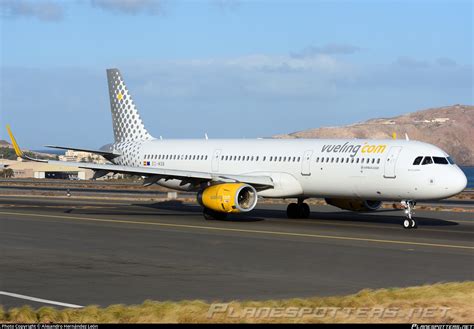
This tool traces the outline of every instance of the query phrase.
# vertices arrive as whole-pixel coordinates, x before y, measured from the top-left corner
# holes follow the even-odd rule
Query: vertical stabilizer
[[[117,143],[129,141],[148,140],[153,138],[146,129],[133,100],[118,69],[107,69],[107,76],[111,109],[113,126],[115,141]]]

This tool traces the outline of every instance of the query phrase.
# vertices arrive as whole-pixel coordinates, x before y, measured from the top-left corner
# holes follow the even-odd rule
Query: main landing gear
[[[407,229],[417,228],[417,224],[416,220],[411,217],[414,215],[414,208],[416,204],[416,202],[411,200],[406,200],[401,202],[402,205],[405,209],[405,213],[406,217],[403,222],[403,226],[406,230]]]
[[[298,199],[298,203],[290,203],[287,208],[287,217],[290,218],[300,218],[305,219],[309,217],[310,213],[310,208],[308,204],[303,202],[305,200],[303,199]]]

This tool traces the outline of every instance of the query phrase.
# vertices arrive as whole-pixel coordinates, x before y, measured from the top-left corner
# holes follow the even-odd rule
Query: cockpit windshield
[[[446,158],[442,157],[433,157],[433,162],[436,164],[448,164],[448,160]]]
[[[427,165],[433,163],[432,157],[430,156],[425,156],[422,162],[422,165]]]
[[[423,158],[424,157],[420,156],[418,157],[414,160],[413,165],[419,165],[421,162]]]
[[[454,164],[454,162],[451,157],[447,157],[427,156],[419,156],[414,159],[413,165],[420,165],[439,164],[443,165]]]

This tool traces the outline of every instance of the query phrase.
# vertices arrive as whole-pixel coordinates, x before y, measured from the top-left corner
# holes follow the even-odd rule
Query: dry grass
[[[234,301],[229,303],[227,310],[233,309],[232,313],[220,312],[210,319],[207,315],[211,304],[201,301],[164,302],[146,301],[140,305],[113,305],[103,308],[96,306],[90,306],[80,309],[58,309],[51,307],[44,307],[34,310],[28,306],[12,309],[5,311],[0,306],[0,322],[45,323],[64,323],[68,322],[81,323],[186,323],[245,322],[249,323],[262,322],[302,322],[323,323],[336,322],[341,323],[354,322],[365,323],[369,322],[424,323],[450,323],[455,322],[470,323],[474,322],[474,281],[458,283],[443,283],[405,288],[394,288],[374,290],[365,289],[356,294],[345,296],[258,301]],[[311,310],[324,307],[339,310],[335,316],[329,316],[335,312],[328,311],[326,316],[307,314],[301,317],[290,316],[268,317],[268,313],[262,312],[260,317],[239,317],[251,307],[261,308],[265,307],[282,308],[288,312],[288,308],[305,308]],[[396,315],[382,316],[380,312],[383,308],[398,309]],[[421,310],[429,308],[435,311],[424,317]],[[362,310],[366,315],[361,314],[353,310]],[[450,308],[444,314],[440,309]],[[371,317],[366,314],[376,315]]]

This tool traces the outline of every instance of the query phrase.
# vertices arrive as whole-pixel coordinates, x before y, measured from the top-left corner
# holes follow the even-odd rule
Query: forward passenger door
[[[394,146],[390,148],[390,149],[385,162],[384,173],[384,177],[387,178],[396,178],[396,164],[402,147],[398,146]]]

